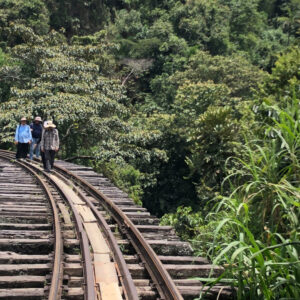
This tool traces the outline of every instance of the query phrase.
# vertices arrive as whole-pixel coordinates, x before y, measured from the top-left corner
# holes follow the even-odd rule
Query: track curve
[[[55,165],[54,171],[50,175],[42,171],[39,161],[22,161],[21,163],[32,171],[39,174],[63,196],[71,209],[75,223],[81,239],[80,243],[82,254],[90,254],[87,245],[93,246],[92,236],[86,236],[85,232],[88,226],[87,222],[79,222],[83,217],[82,208],[89,211],[97,223],[111,252],[110,256],[113,258],[121,290],[121,298],[115,299],[172,299],[179,300],[196,298],[200,293],[205,294],[205,299],[232,299],[233,294],[230,287],[221,285],[212,288],[202,285],[200,281],[187,279],[193,277],[204,277],[217,276],[224,272],[222,268],[210,265],[205,259],[190,256],[192,251],[188,243],[179,241],[168,226],[162,227],[158,226],[156,219],[140,207],[133,205],[124,193],[115,188],[105,179],[95,173],[89,168],[59,161]],[[101,282],[97,284],[98,274],[96,268],[93,275],[90,269],[93,264],[95,265],[95,252],[89,259],[88,255],[83,261],[86,265],[84,269],[85,278],[84,299],[103,299],[106,290]],[[14,159],[14,152],[0,150],[0,155],[9,159]],[[77,196],[79,202],[74,201]],[[122,238],[116,238],[119,234]],[[125,246],[125,255],[123,250]],[[130,255],[126,254],[128,250]],[[133,257],[131,253],[135,253]]]

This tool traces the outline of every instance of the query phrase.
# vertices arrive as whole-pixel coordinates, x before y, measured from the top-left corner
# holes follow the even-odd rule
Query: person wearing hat
[[[55,154],[59,149],[59,138],[58,131],[52,121],[48,121],[45,125],[44,128],[45,128],[42,134],[41,143],[41,151],[44,152],[45,160],[45,167],[46,165],[45,171],[50,172],[53,167],[54,163]]]
[[[40,118],[39,116],[35,117],[34,122],[30,124],[31,131],[32,135],[32,142],[30,148],[30,158],[32,161],[34,153],[34,151],[37,158],[39,158],[40,152],[40,143],[43,129],[41,116]]]
[[[29,145],[31,144],[32,140],[32,136],[31,131],[29,125],[26,124],[27,120],[24,116],[20,120],[20,124],[17,126],[15,134],[15,143],[17,147],[16,159],[22,159],[20,158],[26,159],[27,156],[29,151]]]

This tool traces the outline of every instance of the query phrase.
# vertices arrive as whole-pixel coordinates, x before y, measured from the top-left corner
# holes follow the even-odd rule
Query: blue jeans
[[[33,158],[34,152],[36,156],[38,158],[39,158],[40,152],[40,144],[38,143],[39,139],[40,138],[32,138],[32,142],[30,146],[30,157],[31,161]]]

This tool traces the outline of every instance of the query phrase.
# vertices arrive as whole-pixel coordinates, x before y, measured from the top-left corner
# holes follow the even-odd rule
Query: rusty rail
[[[116,262],[121,276],[121,280],[123,284],[124,288],[124,292],[127,300],[139,300],[138,294],[131,275],[122,253],[112,232],[104,218],[99,212],[95,206],[76,186],[72,186],[72,188],[79,196],[82,200],[86,202],[89,207],[90,207],[98,222],[98,223],[103,231],[113,253],[115,262]],[[69,179],[67,179],[58,172],[55,172],[56,177],[57,176],[66,183],[70,185]]]
[[[94,273],[89,245],[88,239],[85,231],[80,217],[76,210],[72,201],[69,196],[65,194],[51,177],[47,173],[40,170],[39,168],[28,163],[23,163],[16,161],[19,164],[25,168],[30,172],[35,175],[36,178],[42,180],[38,174],[34,171],[42,172],[43,174],[60,193],[66,199],[72,210],[73,215],[75,220],[75,224],[79,237],[80,244],[82,252],[83,263],[84,267],[84,272],[86,284],[85,293],[85,300],[96,300]],[[0,157],[8,159],[14,159],[12,152],[8,151],[0,150]],[[51,287],[52,293],[56,293],[59,289],[56,284],[52,288],[52,280],[51,282]],[[57,295],[56,298],[49,298],[49,300],[58,300]],[[53,201],[54,206],[56,205],[52,196],[51,196]],[[1,154],[6,152],[6,155]],[[46,188],[48,187],[43,183]],[[49,195],[51,195],[49,189]],[[55,279],[55,283],[58,281]],[[31,170],[33,169],[36,171]]]
[[[124,231],[144,263],[146,268],[155,284],[156,287],[160,295],[160,299],[177,300],[184,300],[178,289],[156,254],[152,248],[136,227],[123,211],[106,196],[85,180],[62,167],[55,165],[55,169],[65,174],[83,188],[87,192],[94,197],[101,201],[101,203],[110,213],[118,224]],[[90,207],[94,206],[91,202]]]
[[[82,255],[84,266],[84,272],[86,288],[85,289],[85,300],[96,300],[95,286],[94,273],[91,255],[89,246],[89,242],[85,231],[83,227],[82,221],[72,201],[68,195],[64,193],[52,178],[45,172],[43,172],[47,178],[56,188],[63,196],[67,201],[72,211],[75,220],[75,224],[77,232],[78,232]],[[31,165],[32,169],[33,168],[39,169],[36,167]]]
[[[22,162],[17,161],[15,162],[19,165],[32,175],[38,182],[44,191],[51,205],[54,224],[55,239],[54,260],[53,269],[50,289],[48,299],[51,300],[55,300],[60,299],[62,285],[63,273],[62,261],[63,247],[60,222],[59,221],[59,216],[57,208],[55,202],[51,193],[46,185],[38,174]],[[11,157],[5,156],[10,154],[8,153],[4,156],[1,152],[0,157],[11,161]]]

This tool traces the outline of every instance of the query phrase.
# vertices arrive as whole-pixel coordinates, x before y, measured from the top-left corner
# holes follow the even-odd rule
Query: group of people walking
[[[41,150],[41,155],[45,171],[50,172],[54,164],[55,154],[59,149],[59,136],[58,131],[55,124],[51,121],[45,121],[42,126],[42,118],[38,116],[34,118],[34,122],[29,125],[27,124],[27,120],[24,116],[20,120],[20,124],[17,126],[15,134],[15,143],[17,147],[16,159],[26,159],[29,152],[30,159],[33,159],[34,153],[37,158],[39,158]]]

